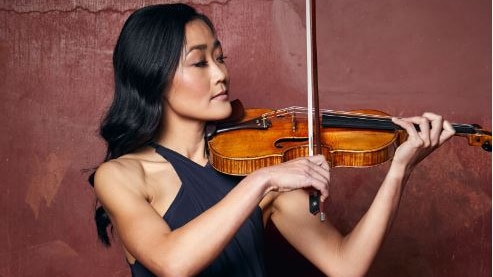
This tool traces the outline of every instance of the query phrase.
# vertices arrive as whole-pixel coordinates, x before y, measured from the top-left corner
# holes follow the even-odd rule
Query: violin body
[[[278,113],[268,109],[247,109],[241,122],[237,122],[238,129],[221,132],[208,141],[209,149],[209,161],[215,169],[226,174],[243,176],[261,167],[277,164],[300,157],[308,156],[309,152],[308,143],[308,124],[305,118],[299,118],[297,114],[283,111]],[[328,127],[323,129],[320,135],[321,145],[321,154],[325,156],[331,167],[362,167],[373,166],[384,162],[392,158],[395,150],[403,140],[404,132],[398,131]],[[355,112],[368,114],[385,115],[385,113],[372,110],[361,110]],[[268,118],[263,117],[268,114]]]

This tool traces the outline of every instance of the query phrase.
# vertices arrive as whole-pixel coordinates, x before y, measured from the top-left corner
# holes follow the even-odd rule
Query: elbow
[[[339,258],[335,259],[334,263],[330,263],[334,266],[329,269],[328,267],[326,272],[327,276],[336,277],[365,277],[371,265],[369,262],[356,259],[351,259],[343,258],[341,255]]]
[[[345,269],[347,270],[342,269],[341,270],[328,276],[335,277],[365,277],[366,271],[362,271],[351,269]]]
[[[361,249],[352,249],[348,248],[347,237],[345,239],[341,240],[338,246],[336,251],[337,255],[333,257],[333,263],[330,263],[334,266],[330,272],[329,276],[334,277],[365,277],[372,264],[376,251],[367,252],[367,251]]]
[[[366,272],[354,272],[352,273],[348,273],[341,276],[342,277],[364,277],[366,276]]]
[[[180,261],[176,260],[170,261],[153,261],[151,266],[148,268],[152,268],[153,273],[157,276],[162,277],[183,277],[194,276],[198,274],[198,270],[194,268],[186,262],[186,258],[185,261]]]
[[[207,261],[208,260],[201,256],[198,257],[189,251],[183,251],[185,247],[181,247],[166,243],[158,244],[155,248],[138,251],[141,254],[136,257],[142,265],[152,272],[155,275],[161,277],[180,277],[195,276],[208,265]]]
[[[327,275],[333,277],[365,277],[369,268],[362,266],[356,266],[353,264],[341,264],[336,270],[336,271],[331,274]]]
[[[156,276],[163,277],[182,277],[193,276],[195,275],[191,274],[187,269],[181,268],[175,265],[171,265],[167,264],[169,265],[164,265],[156,268],[152,271]]]
[[[189,273],[185,270],[179,269],[174,266],[172,267],[162,267],[152,272],[157,276],[160,277],[181,277],[194,276],[194,275]]]

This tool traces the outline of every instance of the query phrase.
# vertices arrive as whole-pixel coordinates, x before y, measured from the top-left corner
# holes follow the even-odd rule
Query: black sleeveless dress
[[[182,183],[178,193],[168,210],[163,217],[172,230],[179,228],[217,203],[237,184],[238,178],[221,174],[212,168],[209,164],[204,167],[192,161],[178,153],[157,144],[152,144],[156,151],[172,164]],[[204,277],[209,276],[218,276],[241,277],[245,276],[260,277],[265,275],[264,261],[263,236],[264,229],[261,210],[258,206],[241,227],[233,238],[220,255],[206,269],[196,276]],[[143,277],[156,276],[137,261],[130,266],[133,277]]]

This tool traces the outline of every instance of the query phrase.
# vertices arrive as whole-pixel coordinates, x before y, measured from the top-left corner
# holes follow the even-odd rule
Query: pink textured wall
[[[47,1],[1,1],[0,6],[0,172],[3,191],[0,197],[0,276],[130,276],[119,246],[106,249],[98,243],[92,218],[94,197],[82,170],[96,166],[103,157],[104,145],[96,135],[98,123],[112,96],[112,49],[122,23],[135,8],[159,1]],[[360,108],[378,109],[400,117],[434,111],[457,123],[478,123],[491,131],[491,0],[382,0],[368,1],[346,0],[318,0],[319,84],[321,107],[348,110]],[[469,147],[464,139],[454,138],[450,143],[437,151],[416,170],[405,191],[396,221],[368,276],[491,276],[491,155],[478,148]],[[188,2],[209,15],[215,23],[224,46],[232,76],[232,94],[248,107],[281,107],[306,104],[304,0],[197,0]],[[388,165],[364,169],[335,169],[328,210],[330,219],[344,232],[348,231],[363,214],[375,193]],[[283,244],[270,227],[268,239],[269,271],[285,276],[317,276],[321,275]],[[274,261],[274,254],[283,262]]]

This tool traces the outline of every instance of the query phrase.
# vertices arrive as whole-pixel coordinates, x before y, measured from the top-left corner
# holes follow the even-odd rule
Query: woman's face
[[[194,20],[186,24],[186,37],[185,44],[180,62],[172,81],[170,89],[166,95],[168,113],[173,113],[177,116],[187,119],[205,121],[212,121],[226,118],[231,112],[231,107],[228,93],[229,77],[220,43],[207,25],[201,20]]]

